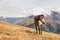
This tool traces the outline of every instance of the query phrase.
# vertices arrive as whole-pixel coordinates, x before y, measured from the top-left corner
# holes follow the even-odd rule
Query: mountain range
[[[46,23],[43,28],[44,31],[52,32],[56,33],[60,33],[60,13],[56,11],[51,11],[51,13],[50,11],[51,15],[47,15],[46,19]],[[25,27],[35,28],[34,25],[34,19],[35,15],[31,15],[27,17],[20,17],[14,18],[12,17],[8,18],[10,17],[5,18],[1,16],[0,17],[0,21],[4,21],[10,23],[18,25],[27,26]]]
[[[43,28],[44,31],[52,32],[56,33],[60,33],[60,13],[56,11],[51,11],[51,15],[47,15],[46,19],[46,23]],[[31,28],[35,28],[34,25],[34,15],[32,15],[26,18],[22,21],[18,20],[20,21],[16,22],[14,23],[18,25],[23,25]]]

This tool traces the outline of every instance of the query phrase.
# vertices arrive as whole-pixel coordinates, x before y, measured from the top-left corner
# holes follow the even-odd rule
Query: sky
[[[0,0],[0,16],[9,17],[25,17],[31,15],[36,15],[41,13],[46,14],[47,13],[51,10],[53,10],[60,11],[60,0]],[[49,14],[50,14],[51,13],[49,13]]]

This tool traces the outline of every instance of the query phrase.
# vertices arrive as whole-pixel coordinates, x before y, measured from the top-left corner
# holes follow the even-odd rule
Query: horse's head
[[[46,23],[46,19],[45,15],[40,15],[40,20],[44,25]]]

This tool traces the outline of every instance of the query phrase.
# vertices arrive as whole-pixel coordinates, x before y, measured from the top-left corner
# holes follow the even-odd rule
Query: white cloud
[[[50,15],[51,14],[51,10],[49,9],[42,8],[36,7],[38,8],[34,8],[33,11],[33,15],[38,15],[42,14],[47,15],[45,14]]]
[[[46,1],[42,0],[0,0],[0,16],[9,17],[20,17],[25,16],[23,17],[28,16],[34,14],[34,15],[43,14],[41,13],[46,14],[50,14],[50,10],[55,10],[60,11],[60,0],[50,0],[52,1],[44,0]]]

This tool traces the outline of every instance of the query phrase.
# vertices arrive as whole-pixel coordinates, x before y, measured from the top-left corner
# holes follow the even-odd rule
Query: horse
[[[42,28],[43,24],[45,24],[46,17],[44,17],[46,16],[42,14],[40,15],[35,16],[34,21],[35,26],[36,30],[36,35],[38,32],[39,30],[39,34],[42,34]]]

